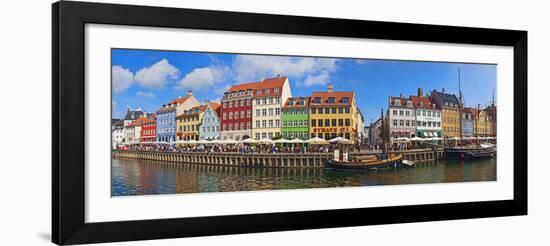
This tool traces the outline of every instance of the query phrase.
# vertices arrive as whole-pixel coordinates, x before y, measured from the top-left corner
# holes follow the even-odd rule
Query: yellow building
[[[339,136],[351,140],[354,144],[357,138],[358,114],[354,92],[334,92],[330,83],[326,92],[313,92],[311,97],[310,106],[310,138],[316,137],[323,138],[328,140]]]
[[[478,110],[478,114],[474,119],[474,135],[480,137],[486,137],[492,135],[490,134],[490,130],[489,128],[491,124],[488,120],[488,115],[486,111],[484,110]]]
[[[199,140],[199,131],[202,117],[207,108],[207,105],[199,105],[201,106],[196,106],[189,109],[190,110],[185,110],[183,114],[177,116],[176,120],[177,138],[179,140],[189,141],[190,140]]]
[[[442,129],[444,138],[448,139],[449,138],[457,137],[461,138],[461,130],[460,103],[457,97],[453,94],[445,93],[445,88],[440,92],[433,90],[430,97],[436,104],[437,108],[441,110]]]

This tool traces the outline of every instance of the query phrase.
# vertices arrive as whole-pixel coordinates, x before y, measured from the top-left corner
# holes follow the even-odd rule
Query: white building
[[[416,130],[416,114],[414,106],[412,100],[403,97],[401,94],[400,97],[389,97],[389,105],[388,114],[390,133],[390,141],[394,142],[397,138],[402,137],[411,138],[415,136]]]
[[[115,121],[112,126],[112,134],[111,138],[112,142],[112,148],[115,149],[118,145],[122,144],[122,143],[124,136],[124,122],[121,120],[117,120],[119,121]]]
[[[422,89],[420,88],[417,96],[411,96],[410,99],[412,100],[415,107],[416,121],[416,136],[421,137],[442,137],[442,132],[441,111],[436,107],[435,103],[430,100],[430,98],[423,96]]]
[[[278,77],[262,80],[255,90],[253,98],[252,137],[258,140],[259,139],[268,138],[270,139],[281,135],[281,109],[288,98],[293,96],[292,95],[290,84],[287,77],[283,77],[277,76]]]

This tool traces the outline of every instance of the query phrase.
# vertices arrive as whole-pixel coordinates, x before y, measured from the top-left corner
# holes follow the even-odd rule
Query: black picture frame
[[[523,215],[527,215],[527,31],[506,30],[357,20],[261,14],[139,6],[62,1],[52,5],[52,199],[52,242],[59,244],[75,244],[232,234],[292,230],[431,221]],[[93,223],[85,223],[85,182],[85,150],[84,53],[85,23],[92,23],[137,26],[181,28],[322,36],[450,43],[492,45],[513,47],[514,97],[514,199],[507,200],[364,208],[220,216]]]

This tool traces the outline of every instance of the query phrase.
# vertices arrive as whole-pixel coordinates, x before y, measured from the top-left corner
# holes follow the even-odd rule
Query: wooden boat
[[[451,147],[445,147],[445,157],[453,159],[469,159],[467,160],[476,159],[484,159],[496,157],[497,152],[495,147],[485,146],[481,146],[471,145],[473,146]]]
[[[345,169],[365,169],[363,170],[386,168],[394,167],[398,167],[401,165],[402,155],[400,154],[389,154],[389,157],[385,159],[381,159],[378,155],[359,156],[351,160],[345,161],[340,161],[333,159],[327,161],[326,166],[330,168]]]

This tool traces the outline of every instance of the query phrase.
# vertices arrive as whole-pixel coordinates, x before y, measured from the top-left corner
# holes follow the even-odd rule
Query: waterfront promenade
[[[297,153],[250,153],[228,152],[196,152],[192,151],[184,152],[169,152],[147,151],[119,150],[113,150],[112,155],[113,158],[125,158],[149,160],[186,164],[194,164],[241,167],[272,167],[276,168],[280,167],[301,168],[320,168],[324,167],[327,160],[333,157],[333,152]],[[440,148],[436,149],[416,149],[400,151],[395,152],[403,155],[403,159],[414,161],[430,161],[444,158],[444,150]],[[351,152],[350,156],[374,154],[381,153],[374,151],[363,151],[359,152]]]

